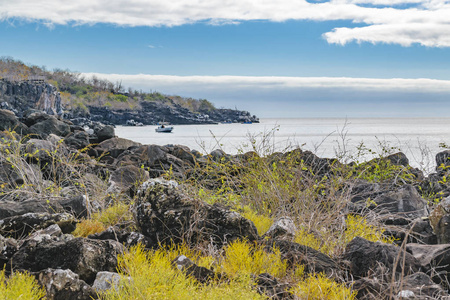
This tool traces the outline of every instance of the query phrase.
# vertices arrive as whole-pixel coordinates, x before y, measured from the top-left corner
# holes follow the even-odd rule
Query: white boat
[[[161,132],[168,133],[172,132],[173,128],[171,125],[170,127],[163,125],[158,126],[155,130],[157,132]]]

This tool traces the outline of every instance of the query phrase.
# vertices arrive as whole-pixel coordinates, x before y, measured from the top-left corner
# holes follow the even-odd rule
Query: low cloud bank
[[[450,97],[450,81],[423,78],[419,79],[405,79],[401,78],[385,79],[337,77],[276,77],[236,76],[180,76],[139,74],[135,75],[91,73],[83,73],[87,77],[94,76],[116,82],[121,82],[125,86],[146,92],[157,91],[165,94],[207,99],[211,101],[218,107],[245,109],[261,117],[417,117],[425,117],[446,116],[444,108]]]

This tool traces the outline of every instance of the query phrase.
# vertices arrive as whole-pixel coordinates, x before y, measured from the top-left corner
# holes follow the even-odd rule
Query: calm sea
[[[435,167],[434,158],[436,153],[443,150],[440,146],[441,142],[450,145],[450,118],[376,118],[370,119],[304,118],[302,119],[262,119],[260,124],[230,124],[208,125],[175,125],[173,133],[155,133],[156,126],[132,127],[117,126],[116,135],[145,144],[155,144],[159,145],[174,144],[184,145],[204,153],[220,148],[231,154],[248,151],[254,147],[263,154],[267,151],[278,151],[298,146],[304,149],[310,150],[322,157],[338,157],[368,159],[374,155],[364,149],[370,149],[378,153],[385,151],[396,152],[399,148],[408,156],[411,164],[428,172]],[[364,147],[359,147],[362,151],[358,154],[357,148],[363,143]]]

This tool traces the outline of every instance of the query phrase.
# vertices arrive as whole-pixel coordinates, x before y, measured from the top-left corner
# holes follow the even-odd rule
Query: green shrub
[[[302,280],[296,284],[292,291],[299,299],[318,300],[351,300],[356,299],[356,292],[354,292],[349,288],[342,284],[336,282],[331,279],[327,278],[322,272],[316,275],[312,274],[308,275],[306,279]]]
[[[258,275],[262,273],[268,273],[276,277],[283,277],[286,273],[287,263],[281,259],[281,252],[276,248],[272,254],[263,250],[263,246],[256,245],[252,245],[245,241],[238,240],[228,245],[225,249],[223,259],[220,264],[221,270],[231,277],[253,274]]]
[[[131,248],[129,252],[118,256],[119,272],[122,276],[120,285],[107,291],[101,295],[102,299],[170,299],[228,299],[232,300],[237,299],[266,299],[253,289],[254,285],[252,279],[248,276],[227,282],[213,281],[209,284],[201,285],[194,279],[186,275],[172,266],[171,261],[174,254],[166,249],[162,249],[154,251],[146,252],[142,246],[136,246]]]
[[[5,275],[5,269],[0,272],[0,300],[26,299],[28,300],[43,299],[46,294],[43,288],[39,286],[34,277],[25,272],[15,272],[10,276],[7,279]]]

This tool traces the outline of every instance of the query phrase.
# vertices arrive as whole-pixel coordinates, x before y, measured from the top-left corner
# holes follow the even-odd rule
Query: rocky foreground
[[[7,272],[25,270],[32,274],[45,289],[49,299],[96,299],[102,291],[109,289],[119,282],[117,256],[127,251],[133,245],[141,244],[147,249],[157,249],[165,244],[184,243],[191,245],[202,245],[220,252],[230,242],[241,239],[264,246],[268,252],[278,249],[288,266],[303,265],[306,273],[324,273],[327,277],[351,287],[357,294],[356,299],[444,299],[449,296],[450,252],[450,200],[445,199],[450,193],[450,185],[446,180],[450,151],[442,152],[436,155],[437,172],[426,177],[418,170],[411,168],[405,155],[399,152],[386,158],[388,163],[408,170],[407,176],[392,176],[388,181],[374,182],[367,179],[355,178],[342,183],[341,196],[347,200],[341,208],[342,215],[359,214],[378,220],[386,228],[385,237],[396,239],[393,244],[370,241],[357,236],[349,242],[341,254],[333,257],[295,241],[296,223],[289,215],[277,215],[273,224],[265,234],[259,233],[253,222],[223,204],[211,204],[191,197],[186,187],[166,177],[179,180],[189,178],[198,166],[206,166],[207,160],[235,162],[247,162],[255,153],[231,156],[217,150],[206,156],[179,145],[144,145],[128,140],[116,137],[112,126],[92,123],[90,132],[72,123],[41,112],[29,112],[20,120],[10,111],[0,110],[0,137],[1,141],[0,174],[0,264]],[[80,221],[118,201],[130,203],[131,219],[85,237],[74,237],[74,230]],[[271,299],[295,299],[289,283],[266,273],[254,274],[257,292]],[[215,270],[200,266],[185,256],[180,256],[173,263],[173,267],[193,276],[199,283],[207,283],[218,275]],[[320,158],[311,153],[297,150],[303,164],[321,178],[329,176],[333,167],[340,163],[335,160]],[[440,199],[440,204],[433,204],[427,196],[432,194]],[[14,149],[15,142],[20,141],[20,149]],[[17,156],[10,155],[16,150]]]

